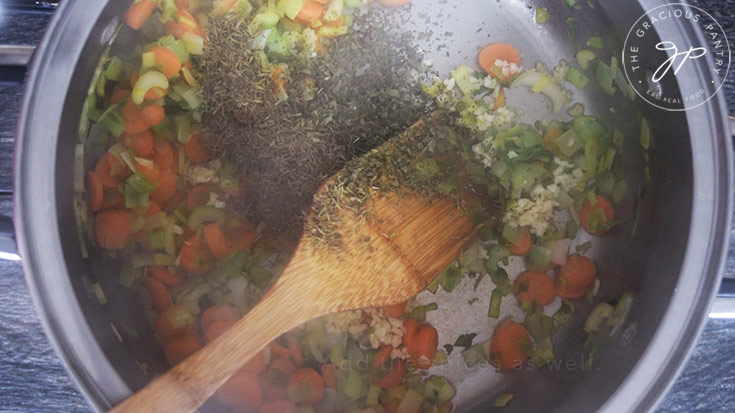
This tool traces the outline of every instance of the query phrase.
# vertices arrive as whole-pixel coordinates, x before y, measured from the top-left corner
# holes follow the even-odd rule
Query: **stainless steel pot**
[[[604,270],[602,295],[614,296],[624,291],[633,291],[636,297],[624,334],[606,347],[591,371],[582,371],[579,361],[584,355],[580,318],[564,334],[556,339],[557,355],[561,360],[577,360],[576,367],[530,371],[501,376],[489,371],[473,372],[458,380],[457,411],[487,411],[497,393],[519,389],[509,411],[641,411],[653,409],[683,365],[700,331],[717,288],[725,254],[732,207],[732,149],[722,93],[700,107],[684,112],[667,112],[639,104],[657,139],[652,155],[652,181],[641,186],[642,196],[638,207],[639,229],[634,238],[620,232],[595,245],[597,261]],[[72,206],[74,147],[77,140],[82,105],[99,56],[112,38],[122,13],[132,1],[75,0],[64,3],[57,11],[37,52],[28,79],[18,130],[15,167],[15,227],[28,283],[48,334],[69,371],[96,409],[105,410],[143,386],[166,367],[152,333],[133,340],[119,340],[111,325],[123,322],[143,332],[149,331],[131,294],[121,289],[107,288],[110,304],[102,308],[88,290],[89,276],[97,277],[113,271],[107,264],[81,258]],[[522,39],[527,61],[542,60],[550,63],[573,54],[576,47],[568,40],[563,5],[557,0],[495,2],[467,0],[435,32],[453,31],[454,36],[444,40],[456,54],[451,57],[436,56],[440,71],[459,59],[466,61],[474,55],[475,45],[498,40]],[[618,51],[629,28],[645,12],[659,3],[623,0],[601,4],[575,12],[577,35],[581,40],[592,34],[602,34]],[[682,41],[703,35],[684,21],[657,32],[663,38]],[[552,11],[552,20],[540,30],[532,22],[533,6],[544,5]],[[606,113],[608,97],[592,94],[581,96],[594,113]],[[713,62],[694,60],[699,78],[678,78],[679,85],[701,81]],[[631,126],[631,111],[608,116],[608,122],[622,129]],[[635,135],[628,134],[625,157],[641,156]],[[423,7],[453,7],[434,0],[415,1],[413,14],[418,14]],[[408,27],[420,29],[419,19],[411,19]],[[149,368],[146,375],[135,361],[144,361]],[[546,109],[530,107],[526,110],[541,113]],[[676,92],[677,85],[668,85],[670,94]],[[428,51],[432,44],[421,44]]]

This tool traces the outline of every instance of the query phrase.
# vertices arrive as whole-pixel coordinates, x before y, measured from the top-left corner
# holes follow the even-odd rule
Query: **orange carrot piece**
[[[160,171],[159,166],[152,162],[149,164],[135,159],[134,164],[138,172],[141,174],[147,179],[154,183],[160,181]]]
[[[165,23],[164,27],[167,33],[172,34],[175,38],[180,39],[186,32],[202,36],[203,36],[204,32],[199,26],[195,18],[188,12],[180,9],[178,12],[176,21],[172,20]]]
[[[143,132],[151,127],[144,119],[142,115],[142,111],[136,106],[132,99],[128,99],[128,100],[122,109],[122,113],[126,126],[125,133],[132,134]]]
[[[186,205],[188,210],[191,211],[197,207],[202,206],[208,203],[210,199],[210,195],[212,192],[216,192],[216,187],[211,184],[199,184],[190,189],[186,197]]]
[[[212,223],[204,226],[203,231],[205,242],[215,258],[219,258],[228,254],[230,250],[225,235],[218,223]]]
[[[170,79],[177,75],[181,69],[182,63],[176,54],[170,50],[162,46],[154,46],[148,51],[154,54],[156,65],[160,72],[164,74],[169,79]]]
[[[534,302],[539,306],[544,306],[552,302],[555,295],[554,284],[550,277],[545,273],[532,271],[523,272],[515,281],[514,286],[514,292],[518,300],[522,303],[527,303]]]
[[[490,356],[492,360],[492,364],[498,369],[502,371],[507,371],[520,368],[523,362],[528,359],[529,355],[525,352],[524,345],[527,349],[531,349],[531,338],[528,332],[521,324],[511,321],[506,321],[497,326],[490,343]]]
[[[570,299],[576,299],[584,297],[592,284],[596,276],[596,268],[594,263],[589,258],[579,255],[572,255],[567,260],[560,270],[558,275],[554,281],[554,285],[556,292],[561,298]]]
[[[291,352],[285,347],[274,341],[269,344],[270,350],[271,348],[271,353],[274,357],[278,358],[289,359],[291,355]]]
[[[411,344],[419,329],[420,324],[417,320],[413,319],[405,319],[403,325],[403,329],[404,333],[403,340],[403,344],[408,348]]]
[[[139,2],[135,3],[129,8],[124,17],[124,20],[128,26],[135,30],[140,29],[147,20],[153,13],[156,7],[156,1],[152,0],[142,0]]]
[[[401,303],[384,307],[386,314],[390,316],[395,318],[399,317],[404,314],[405,311],[408,304],[408,302],[403,302],[405,303]]]
[[[510,63],[514,63],[520,67],[521,61],[520,53],[518,51],[515,47],[507,43],[493,43],[482,49],[478,56],[479,65],[489,74],[503,81],[509,80],[513,76],[504,76],[495,63],[499,60],[506,61]]]
[[[334,364],[324,364],[321,368],[322,377],[324,381],[324,387],[327,388],[336,390],[337,386],[336,367]]]
[[[107,210],[97,214],[95,218],[95,231],[98,244],[102,247],[108,249],[122,249],[127,245],[131,238],[132,222],[130,213],[123,210]]]
[[[278,370],[287,376],[296,371],[297,367],[295,363],[291,359],[283,358],[277,358],[271,362],[271,367]]]
[[[391,355],[393,347],[388,345],[384,345],[379,349],[377,354],[373,357],[372,365],[373,369],[371,375],[372,380],[379,386],[383,388],[391,388],[401,383],[405,378],[407,370],[405,360],[399,359],[391,359]]]
[[[427,325],[422,325],[415,334],[410,341],[410,345],[407,346],[407,350],[413,364],[420,369],[426,369],[430,368],[437,351],[438,341],[438,335],[437,331],[433,326]]]
[[[254,357],[243,366],[243,370],[244,369],[253,373],[258,374],[264,369],[265,365],[265,357],[263,351],[257,353]]]
[[[172,167],[175,161],[174,156],[174,152],[173,148],[171,144],[165,140],[161,139],[156,139],[154,143],[154,150],[151,159],[158,165],[160,169],[168,169]]]
[[[118,88],[113,91],[113,93],[110,98],[110,104],[115,104],[119,102],[130,94],[130,90],[121,88]]]
[[[99,175],[96,171],[90,171],[87,175],[87,179],[88,201],[89,207],[92,212],[97,212],[102,208],[104,191],[102,181]]]
[[[304,361],[303,353],[300,344],[297,340],[293,339],[287,339],[290,354],[297,366],[303,365]]]
[[[304,381],[308,381],[309,384],[312,391],[308,398],[307,398],[302,402],[306,404],[313,405],[319,402],[323,398],[324,381],[320,374],[315,370],[311,368],[304,368],[297,370],[291,374],[287,383],[287,388],[293,387]]]
[[[313,0],[308,0],[300,10],[295,18],[295,21],[306,24],[310,24],[321,18],[324,11],[324,6],[318,2]]]
[[[122,181],[118,177],[122,171],[123,167],[113,155],[109,153],[105,153],[100,158],[94,171],[98,174],[104,188],[115,189],[119,187]],[[113,171],[114,168],[117,171]]]
[[[607,230],[594,229],[590,228],[590,222],[589,222],[593,212],[600,210],[602,211],[607,221],[605,222],[610,222],[615,220],[615,210],[611,201],[605,197],[596,194],[597,201],[594,206],[589,204],[591,203],[587,200],[578,213],[581,223],[586,232],[587,232],[591,235],[597,236],[601,236],[605,234]],[[603,222],[598,223],[602,224]]]
[[[165,111],[162,105],[156,104],[148,104],[140,110],[140,114],[143,121],[148,127],[148,128],[157,126],[164,120],[165,116]]]
[[[214,260],[209,250],[204,243],[202,239],[201,233],[197,233],[186,241],[179,251],[179,260],[182,267],[190,273],[198,275],[204,274],[212,268],[214,264]]]
[[[218,401],[238,412],[256,412],[263,401],[263,393],[257,376],[251,372],[241,369],[236,372],[230,379],[221,386],[215,394]]]
[[[191,328],[185,328],[180,332],[167,338],[164,345],[164,352],[166,360],[173,366],[179,363],[200,349],[202,346],[198,336]]]
[[[151,195],[151,200],[161,205],[162,205],[176,193],[176,176],[170,169],[165,169],[160,171],[159,177],[157,181],[158,185]]]
[[[270,382],[266,382],[264,385],[264,400],[269,401],[277,401],[286,398],[285,388],[277,384]]]
[[[203,163],[208,161],[210,157],[210,154],[203,142],[202,135],[200,134],[195,134],[191,136],[189,141],[185,144],[184,149],[187,157],[195,163]]]
[[[293,403],[288,400],[283,399],[267,402],[262,405],[260,409],[260,413],[296,413],[296,407]]]
[[[532,242],[530,233],[526,227],[521,230],[521,236],[520,241],[516,244],[512,244],[508,243],[507,247],[513,255],[520,256],[527,256],[530,252],[532,248]]]
[[[231,245],[233,250],[238,251],[249,251],[254,243],[257,235],[254,231],[249,229],[241,228],[235,233],[235,238],[231,240]]]
[[[151,266],[147,268],[151,275],[159,280],[163,283],[170,286],[175,286],[180,284],[184,281],[182,278],[172,273],[164,267],[158,266]]]
[[[236,321],[215,321],[206,331],[205,336],[205,340],[207,344],[213,341],[234,325]]]
[[[165,338],[175,335],[184,331],[187,327],[174,328],[170,320],[165,313],[161,313],[156,316],[155,325],[155,331],[160,337]]]
[[[145,284],[151,296],[154,310],[158,312],[162,312],[168,309],[172,304],[171,296],[167,288],[160,280],[152,276],[150,276],[145,279]]]
[[[202,332],[206,332],[214,322],[220,321],[235,322],[240,319],[234,307],[227,305],[218,305],[207,308],[202,314],[200,326]]]

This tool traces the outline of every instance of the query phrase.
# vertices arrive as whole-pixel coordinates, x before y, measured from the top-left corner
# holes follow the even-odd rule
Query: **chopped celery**
[[[534,245],[531,249],[529,256],[528,268],[532,271],[537,271],[544,272],[548,270],[550,266],[551,250],[548,248],[542,246]]]
[[[573,129],[569,129],[557,138],[555,142],[557,146],[563,155],[570,158],[585,145],[580,137],[576,133]]]
[[[108,302],[107,298],[100,284],[96,282],[91,284],[92,289],[99,304],[102,305],[106,305]]]
[[[543,24],[547,22],[550,18],[550,14],[547,8],[543,7],[537,7],[535,13],[535,20],[537,24]]]
[[[535,367],[540,367],[550,363],[554,361],[554,357],[553,346],[551,338],[548,337],[544,339],[536,342],[534,347],[534,351],[532,359],[533,363]]]
[[[552,336],[554,332],[554,319],[546,315],[539,309],[539,310],[527,313],[525,318],[523,324],[536,342]]]
[[[139,104],[143,103],[146,94],[151,88],[158,87],[162,89],[168,89],[169,83],[165,75],[157,71],[151,70],[140,76],[134,87],[131,95],[134,103]]]
[[[589,288],[586,293],[586,294],[585,298],[588,303],[592,303],[594,299],[597,295],[598,294],[601,283],[599,279],[600,278],[595,278],[593,283]]]
[[[366,403],[371,406],[373,406],[378,405],[379,401],[378,399],[380,394],[381,389],[379,386],[373,385],[371,384],[368,390],[366,398]]]
[[[597,63],[595,74],[598,83],[602,89],[610,95],[615,95],[616,89],[613,85],[613,75],[610,66],[599,60]]]
[[[411,310],[405,314],[405,318],[411,318],[416,319],[421,321],[425,320],[427,312],[437,310],[439,305],[436,303],[429,303],[429,304],[416,307]]]
[[[486,360],[484,345],[483,343],[478,343],[462,351],[461,354],[465,362],[467,367],[470,368],[476,365],[482,361]]]
[[[401,401],[395,413],[407,413],[416,412],[420,411],[420,408],[423,401],[423,396],[416,391],[412,389],[408,389],[405,395]]]
[[[580,71],[574,67],[570,67],[567,72],[566,76],[566,80],[568,81],[577,88],[581,90],[585,88],[585,87],[588,82],[588,78]]]
[[[194,55],[202,55],[203,51],[204,40],[202,37],[192,33],[187,32],[183,34],[181,39],[189,54]]]
[[[593,333],[598,331],[603,322],[607,321],[614,315],[615,309],[609,304],[605,303],[601,303],[594,309],[585,322],[584,329],[587,333]]]
[[[265,44],[265,48],[270,52],[282,55],[287,55],[289,52],[289,46],[285,38],[281,36],[276,28],[273,28],[270,33],[267,39]]]
[[[119,81],[123,71],[123,63],[118,57],[114,56],[110,60],[104,73],[107,79],[114,81]]]
[[[143,174],[135,173],[126,179],[125,191],[134,191],[139,193],[150,194],[156,189],[157,185],[156,183],[149,180],[142,175]]]
[[[556,323],[560,324],[564,324],[569,321],[575,312],[575,308],[572,302],[566,300],[562,300],[562,303],[559,309],[554,313],[552,318]]]
[[[315,390],[311,381],[307,379],[303,379],[294,384],[291,385],[286,388],[286,394],[288,398],[292,403],[296,404],[304,402],[313,394],[314,394]]]
[[[268,285],[273,275],[271,271],[259,265],[253,265],[247,273],[249,281],[258,287],[263,288]]]
[[[149,236],[149,249],[153,250],[158,249],[163,249],[165,242],[165,235],[163,229],[159,228],[151,232]]]
[[[481,83],[475,77],[477,73],[475,70],[465,65],[460,65],[451,72],[452,77],[463,94],[471,96],[475,94],[480,89]]]
[[[531,88],[532,91],[536,93],[540,93],[541,92],[549,85],[551,81],[551,77],[546,75],[542,75],[539,79]]]
[[[498,287],[492,290],[489,306],[488,315],[489,318],[498,318],[500,313],[500,308],[502,301],[503,294]]]
[[[185,90],[181,95],[182,100],[185,105],[182,105],[183,109],[192,110],[197,109],[201,105],[202,101],[199,95],[199,88],[192,87]]]
[[[645,118],[642,118],[641,122],[640,143],[643,148],[643,149],[648,150],[650,146],[650,131],[649,127]]]
[[[124,132],[126,128],[125,120],[124,119],[120,108],[118,105],[114,105],[109,108],[100,116],[99,123],[103,125],[109,132],[113,134],[116,138],[121,136]]]
[[[491,247],[488,251],[488,256],[485,262],[485,270],[491,273],[497,272],[500,261],[507,261],[507,259],[510,255],[510,252],[508,248],[502,245],[498,244]]]
[[[441,279],[440,278],[439,284],[443,287],[446,292],[452,292],[456,287],[462,279],[464,275],[462,271],[452,264],[440,275]]]
[[[563,0],[564,4],[571,10],[573,10],[574,9],[576,4],[576,0]]]
[[[158,0],[158,6],[161,10],[160,22],[165,23],[173,19],[176,15],[178,11],[174,0]]]
[[[583,254],[589,250],[590,248],[591,250],[592,245],[590,241],[587,241],[583,243],[576,246],[575,249],[576,252]]]
[[[198,83],[199,84],[197,80],[190,69],[186,67],[182,67],[181,72],[185,81],[191,86],[198,86]]]
[[[174,265],[175,261],[177,257],[174,255],[156,253],[156,254],[153,255],[153,264],[159,266],[167,266]]]
[[[626,182],[624,178],[623,178],[618,181],[613,189],[612,196],[614,203],[619,203],[623,198],[627,192],[627,186]]]
[[[606,46],[604,46],[604,40],[601,38],[603,37],[596,36],[588,38],[587,42],[587,46],[598,49],[602,49]]]
[[[612,328],[610,335],[614,335],[619,329],[625,321],[632,305],[633,299],[633,295],[630,293],[625,293],[618,301],[615,308],[613,315],[608,319],[608,323]]]
[[[350,398],[356,400],[360,398],[362,394],[363,380],[359,369],[355,368],[351,368],[349,372],[342,392]]]
[[[509,294],[512,290],[512,285],[508,276],[506,272],[502,269],[498,269],[498,270],[490,274],[492,282],[496,285],[496,289],[500,291],[503,296]]]
[[[222,226],[225,220],[225,212],[221,209],[209,206],[200,206],[193,209],[188,220],[188,224],[191,229],[195,231],[202,227],[204,223],[211,222],[215,222]]]
[[[317,32],[319,36],[326,37],[328,38],[341,36],[348,33],[348,27],[345,25],[335,27],[327,26],[323,26],[319,28]]]
[[[344,4],[344,0],[331,0],[329,5],[324,14],[323,19],[328,22],[334,22],[339,20],[343,15]]]
[[[126,288],[130,288],[136,279],[142,278],[143,274],[141,269],[134,268],[131,263],[126,263],[122,268],[118,280],[118,284]]]
[[[279,21],[280,17],[277,13],[265,10],[257,14],[253,18],[253,22],[258,24],[264,28],[273,28]]]
[[[574,42],[576,41],[576,21],[574,17],[570,16],[565,19],[565,23],[567,24],[568,30],[568,34],[571,41]],[[566,0],[564,1],[568,1],[570,0]]]
[[[509,402],[513,399],[514,395],[511,393],[503,393],[496,398],[493,403],[493,407],[502,408],[507,406]]]
[[[440,366],[445,364],[449,361],[448,360],[447,354],[445,350],[438,350],[436,354],[432,363],[432,366]]]
[[[142,62],[141,66],[142,70],[145,70],[153,68],[157,65],[156,64],[155,54],[151,52],[146,52],[142,54]]]
[[[346,7],[357,8],[358,8],[366,4],[365,0],[344,0],[344,4]]]
[[[188,309],[184,306],[180,305],[171,305],[163,314],[169,321],[174,329],[194,324],[194,321],[192,316]]]
[[[174,118],[174,122],[176,134],[176,138],[179,142],[184,144],[188,142],[191,136],[191,124],[190,119],[188,115],[183,114],[181,115],[176,115]]]
[[[596,55],[594,51],[587,49],[582,49],[577,52],[575,57],[579,65],[583,70],[587,70],[590,66],[591,62],[596,59]]]
[[[293,20],[306,3],[306,0],[278,0],[276,7],[278,11],[290,19]]]

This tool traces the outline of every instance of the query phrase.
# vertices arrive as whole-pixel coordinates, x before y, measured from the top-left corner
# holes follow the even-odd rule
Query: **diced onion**
[[[555,242],[552,250],[551,257],[551,261],[559,265],[564,265],[567,260],[571,240],[567,238],[561,239]]]

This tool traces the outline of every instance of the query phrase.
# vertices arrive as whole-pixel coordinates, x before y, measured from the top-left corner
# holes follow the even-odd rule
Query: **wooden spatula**
[[[223,335],[161,376],[115,408],[115,412],[190,412],[202,405],[212,394],[253,356],[275,338],[306,321],[335,312],[395,304],[407,301],[420,292],[478,238],[469,216],[459,208],[456,200],[440,199],[428,200],[412,195],[378,194],[365,205],[371,219],[344,209],[337,225],[342,237],[340,248],[329,248],[315,243],[311,237],[303,236],[291,260],[275,284],[264,299]]]

